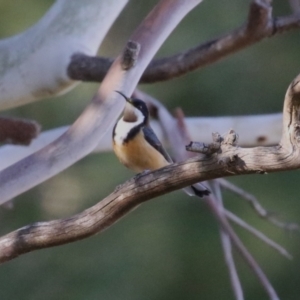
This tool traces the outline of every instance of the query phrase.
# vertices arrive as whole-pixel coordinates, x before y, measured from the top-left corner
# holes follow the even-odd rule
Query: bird
[[[125,108],[121,117],[114,126],[112,135],[113,145],[113,149],[120,162],[128,168],[137,173],[141,173],[155,170],[169,165],[174,162],[162,145],[149,123],[149,112],[146,103],[139,99],[128,97],[120,91],[115,91],[118,93],[126,100]],[[202,197],[211,193],[202,183],[197,183],[189,187],[182,189],[189,195]]]

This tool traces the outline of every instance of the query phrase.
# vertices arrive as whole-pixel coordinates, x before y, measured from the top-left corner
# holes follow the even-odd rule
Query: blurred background
[[[180,192],[175,192],[145,203],[100,235],[70,244],[27,254],[0,266],[0,299],[74,299],[136,300],[141,299],[233,299],[228,273],[223,257],[217,224],[203,203]],[[141,85],[141,89],[162,100],[171,111],[180,105],[188,116],[244,115],[281,112],[284,95],[289,83],[300,72],[299,57],[299,31],[295,30],[263,41],[215,64],[170,81],[148,85]],[[112,153],[90,155],[62,173],[15,199],[13,210],[0,208],[1,235],[36,221],[46,221],[70,216],[91,206],[113,191],[114,187],[134,175],[119,163]],[[300,289],[299,265],[300,261],[300,236],[277,228],[257,216],[245,201],[226,191],[224,197],[226,207],[287,248],[295,258],[291,261],[286,259],[244,230],[235,227],[240,237],[262,267],[282,299],[299,299]],[[209,0],[204,2],[188,15],[163,46],[157,56],[170,55],[227,32],[243,23],[248,13],[249,1],[232,0],[226,1]],[[263,176],[259,175],[234,177],[229,180],[256,196],[264,206],[286,221],[300,222],[299,171],[292,171]],[[73,123],[98,88],[98,84],[83,83],[64,96],[48,99],[1,113],[5,115],[36,119],[45,130]],[[47,0],[8,1],[0,0],[0,37],[4,38],[19,33],[35,23],[55,1]],[[115,23],[100,49],[100,55],[113,57],[117,55],[132,32],[157,1],[145,1],[131,0]],[[268,299],[256,278],[238,254],[234,252],[246,299]],[[275,16],[290,14],[289,1],[273,1]]]

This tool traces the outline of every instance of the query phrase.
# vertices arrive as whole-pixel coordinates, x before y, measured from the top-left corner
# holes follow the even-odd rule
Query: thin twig
[[[232,246],[230,237],[227,233],[223,228],[224,227],[220,227],[220,236],[223,250],[226,264],[228,268],[231,281],[231,285],[234,293],[237,300],[243,300],[244,298],[243,291],[237,271],[234,260],[232,252]],[[211,185],[217,201],[216,205],[218,205],[220,210],[224,213],[224,209],[222,195],[220,185],[218,181],[214,180]]]
[[[286,230],[293,231],[300,231],[300,227],[299,224],[295,223],[289,223],[280,221],[274,214],[266,210],[260,203],[255,196],[238,187],[227,180],[222,178],[218,179],[218,180],[222,187],[236,194],[247,201],[259,216],[267,220],[278,227]]]
[[[231,212],[225,209],[225,214],[227,217],[229,219],[243,228],[247,230],[260,239],[265,243],[271,247],[276,250],[282,255],[289,259],[293,259],[292,255],[285,249],[281,246],[269,238],[261,232],[253,227],[237,216]]]
[[[260,282],[270,297],[270,299],[278,299],[276,292],[259,265],[251,255],[235,233],[225,217],[220,185],[219,183],[215,181],[210,181],[210,184],[213,188],[214,193],[204,198],[205,203],[206,203],[222,228],[221,233],[222,243],[227,265],[230,273],[231,283],[236,299],[242,299],[244,298],[242,289],[232,256],[231,249],[231,245],[230,241],[232,242],[251,269],[258,278]],[[179,128],[184,142],[190,138],[185,124],[183,111],[177,109],[177,114],[180,127]],[[224,139],[224,143],[228,145],[235,145],[236,141],[236,136],[233,140],[231,136],[235,136],[232,129]],[[214,142],[220,142],[222,141],[215,137]],[[228,142],[229,136],[230,138],[230,142]]]
[[[206,203],[218,222],[222,227],[224,231],[230,238],[232,242],[251,269],[257,277],[271,299],[275,300],[279,299],[274,289],[266,276],[258,264],[237,236],[225,217],[222,205],[219,204],[214,193],[202,199]],[[176,126],[172,117],[163,105],[158,101],[149,96],[144,95],[147,101],[148,101],[155,107],[157,116],[159,119],[173,149],[174,147],[175,159],[181,160],[191,155],[191,154],[182,152],[179,148],[182,148],[189,136],[187,129],[184,122],[183,111],[179,112],[179,120]],[[243,295],[237,275],[232,264],[232,261],[228,261],[231,279],[234,292],[238,300],[239,299],[243,299]],[[234,141],[223,143],[231,148],[234,144]],[[235,134],[231,130],[230,133],[224,140],[229,139],[229,135],[232,136]],[[228,247],[224,250],[226,255],[230,256],[228,252]],[[138,95],[142,96],[142,93],[138,92]]]
[[[218,180],[222,187],[236,194],[247,201],[254,209],[259,216],[263,218],[268,218],[269,214],[269,212],[263,207],[262,206],[255,196],[247,192],[241,188],[233,184],[227,180],[222,178],[218,179]]]
[[[269,296],[270,300],[280,300],[276,292],[266,276],[258,264],[241,241],[232,228],[218,206],[215,203],[216,199],[211,200],[210,198],[214,198],[214,195],[211,195],[203,199],[209,207],[211,211],[214,215],[219,223],[224,229],[229,236],[233,244],[249,266],[254,273],[258,278],[260,282]]]

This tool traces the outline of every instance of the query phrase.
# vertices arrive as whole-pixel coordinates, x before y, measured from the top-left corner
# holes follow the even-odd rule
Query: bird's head
[[[133,122],[142,121],[138,123],[144,123],[145,125],[148,121],[149,116],[149,112],[145,102],[139,99],[131,98],[126,97],[122,92],[118,91],[115,91],[124,97],[126,101],[125,110],[124,108],[123,116],[123,120],[126,122]]]

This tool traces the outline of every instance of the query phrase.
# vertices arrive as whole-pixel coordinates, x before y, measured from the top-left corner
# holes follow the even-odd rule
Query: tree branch
[[[220,225],[220,234],[221,242],[224,254],[225,262],[227,266],[229,273],[231,284],[236,300],[244,300],[244,296],[243,291],[239,277],[236,268],[232,251],[232,242],[230,236],[224,228]],[[215,195],[215,199],[212,197],[210,201],[216,200],[215,205],[219,207],[220,211],[223,215],[225,211],[223,204],[223,201],[221,189],[219,182],[215,179],[210,186],[212,186],[214,195]]]
[[[51,96],[60,95],[68,91],[77,84],[67,76],[66,70],[72,55],[77,52],[81,52],[87,55],[96,55],[99,46],[117,17],[124,7],[128,0],[115,0],[103,1],[93,0],[79,1],[57,0],[41,19],[35,24],[24,32],[12,37],[0,40],[0,110],[21,105],[47,97]]]
[[[216,131],[221,132],[226,128],[233,128],[240,133],[240,137],[239,142],[240,146],[251,147],[262,145],[268,146],[277,144],[280,141],[282,128],[282,113],[270,114],[247,116],[205,117],[186,117],[185,122],[187,129],[191,136],[192,140],[202,141],[208,143],[211,139],[211,133]],[[6,168],[27,156],[41,149],[56,139],[68,130],[69,126],[64,126],[42,132],[29,146],[25,147],[7,145],[0,147],[0,170]],[[111,141],[112,129],[109,129],[93,151],[97,153],[101,152],[112,151],[112,145]],[[161,141],[165,144],[165,138],[160,123],[151,119],[151,126]]]
[[[223,205],[219,182],[215,180],[211,180],[204,183],[207,184],[212,188],[213,193],[205,198],[204,196],[204,201],[216,219],[216,220],[221,226],[221,240],[223,247],[223,249],[231,280],[232,286],[236,299],[241,300],[243,299],[243,293],[235,267],[231,251],[231,242],[257,277],[259,281],[266,291],[271,299],[279,299],[275,291],[271,284],[259,265],[245,247],[228,222]],[[182,151],[180,146],[190,140],[189,133],[185,124],[183,111],[180,109],[176,109],[176,115],[177,121],[175,124],[173,118],[163,105],[153,98],[143,94],[143,99],[149,102],[151,106],[154,106],[154,115],[157,116],[162,126],[172,148],[174,153],[175,159],[181,161],[195,154]],[[229,134],[223,139],[219,134],[214,133],[213,136],[213,143],[207,147],[204,154],[207,156],[211,156],[217,153],[220,148],[220,144],[222,141],[226,144],[236,145],[236,135]]]
[[[249,203],[251,206],[259,216],[263,218],[280,228],[291,231],[300,231],[300,227],[299,224],[295,223],[284,222],[279,219],[276,215],[276,213],[274,214],[267,210],[263,207],[255,196],[249,193],[238,187],[226,180],[221,178],[222,179],[218,179],[218,181],[222,187],[236,194]]]
[[[97,93],[89,104],[80,116],[70,128],[61,136],[56,140],[42,149],[0,172],[0,203],[3,203],[51,177],[57,174],[85,156],[92,152],[106,132],[113,126],[124,107],[124,101],[119,101],[119,96],[114,90],[120,90],[127,94],[131,94],[149,62],[165,40],[187,13],[203,0],[191,0],[187,2],[179,0],[161,0],[154,8],[144,20],[131,37],[130,41],[140,45],[139,55],[134,67],[128,70],[124,70],[122,62],[124,61],[122,54],[116,59]]]
[[[146,69],[140,81],[142,83],[150,83],[167,80],[183,75],[189,72],[206,66],[222,59],[227,56],[258,42],[264,39],[286,31],[300,27],[300,18],[298,14],[276,18],[272,18],[272,8],[269,0],[253,0],[250,5],[248,16],[246,24],[219,38],[208,41],[188,50],[169,57],[162,58],[152,61]],[[73,80],[92,81],[101,82],[114,59],[99,57],[93,57],[78,53],[73,55],[68,68],[68,74]]]
[[[262,270],[259,265],[250,253],[236,234],[228,222],[220,207],[215,204],[216,202],[213,195],[211,195],[204,199],[206,203],[209,207],[216,218],[218,222],[226,232],[235,246],[237,250],[241,255],[250,268],[254,273],[257,277],[268,295],[270,300],[280,300],[276,292],[266,276]]]
[[[248,174],[262,174],[300,168],[299,130],[300,118],[300,74],[291,84],[286,94],[284,109],[284,125],[289,127],[283,131],[283,143],[274,147],[241,148],[235,145],[232,131],[220,144],[220,151],[209,156],[204,155],[191,158],[185,161],[173,164],[161,169],[138,176],[128,181],[117,190],[94,206],[72,217],[66,219],[37,223],[22,228],[0,238],[0,261],[4,262],[25,253],[39,249],[63,244],[78,240],[97,233],[110,226],[139,204],[156,197],[201,181],[221,177]],[[195,144],[191,146],[198,146],[196,150],[201,151],[205,145],[201,144]]]
[[[280,254],[291,260],[293,259],[292,255],[284,248],[283,247],[272,240],[264,234],[250,225],[240,218],[231,212],[227,210],[224,211],[224,212],[227,218],[241,227],[245,229],[251,233],[256,237],[261,240],[267,245],[276,250]]]
[[[3,143],[19,145],[29,145],[33,139],[37,137],[40,132],[41,127],[37,122],[30,120],[21,119],[17,118],[12,118],[0,117],[0,143]]]

